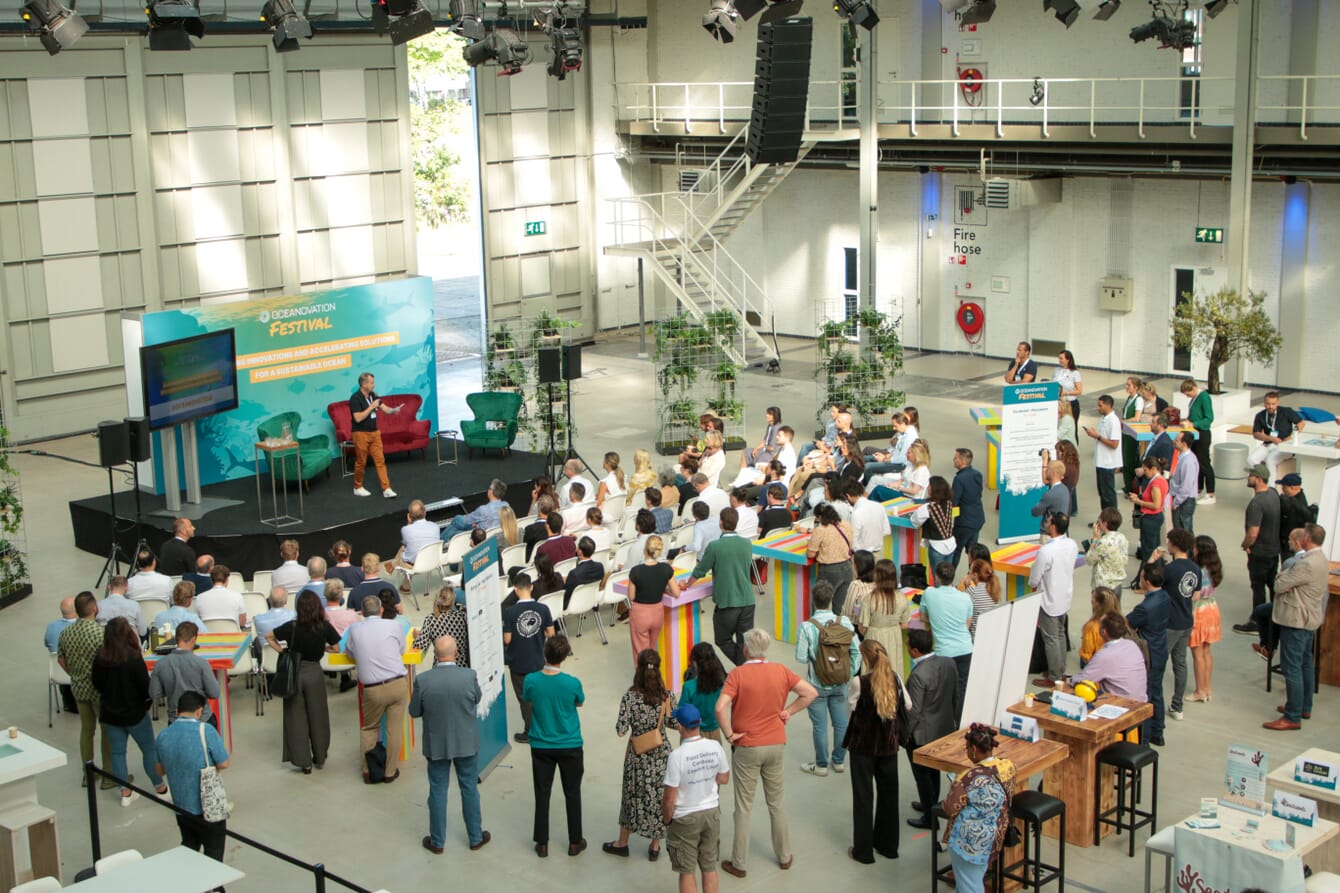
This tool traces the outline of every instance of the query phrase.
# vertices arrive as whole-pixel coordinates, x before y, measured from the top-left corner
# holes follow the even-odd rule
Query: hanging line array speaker
[[[811,18],[789,18],[761,24],[758,37],[752,112],[745,150],[753,163],[793,163],[798,159],[804,131],[809,83],[813,27]]]

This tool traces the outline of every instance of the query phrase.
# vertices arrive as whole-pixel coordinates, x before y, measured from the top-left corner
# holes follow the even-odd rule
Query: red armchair
[[[416,394],[397,394],[381,397],[385,404],[400,411],[393,414],[388,412],[378,413],[378,430],[382,433],[383,452],[387,455],[426,449],[431,439],[431,420],[416,418],[422,405],[422,398]],[[347,401],[339,401],[328,404],[327,411],[336,431],[336,438],[344,453],[352,453],[352,420]]]

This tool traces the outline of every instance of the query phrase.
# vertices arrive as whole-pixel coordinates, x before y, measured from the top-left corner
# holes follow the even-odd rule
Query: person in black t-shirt
[[[1267,481],[1276,479],[1278,465],[1282,460],[1281,452],[1287,453],[1286,443],[1296,431],[1301,432],[1304,428],[1304,421],[1292,408],[1280,405],[1278,392],[1270,391],[1264,397],[1264,408],[1254,416],[1252,438],[1257,441],[1248,458],[1249,467],[1263,462],[1268,468]]]
[[[359,377],[359,389],[350,398],[349,405],[352,421],[352,439],[356,455],[354,471],[354,495],[367,497],[371,493],[363,487],[364,473],[368,458],[372,458],[384,497],[393,498],[398,495],[391,488],[385,464],[381,436],[377,428],[377,412],[382,411],[393,414],[400,411],[384,404],[374,391],[375,377],[372,373],[364,372]]]
[[[544,641],[555,634],[554,622],[547,606],[532,599],[533,586],[529,575],[523,572],[517,574],[512,583],[518,600],[503,612],[503,638],[505,650],[505,660],[522,715],[523,730],[512,736],[517,743],[530,743],[528,734],[531,724],[531,703],[522,697],[522,688],[526,674],[539,671],[545,666]]]
[[[767,506],[760,514],[758,538],[762,538],[774,530],[789,528],[793,522],[793,516],[790,510],[785,507],[786,491],[780,483],[772,483],[767,490]]]
[[[1202,587],[1201,570],[1189,557],[1195,542],[1194,536],[1189,530],[1175,529],[1168,532],[1166,539],[1167,551],[1156,550],[1150,560],[1166,559],[1162,587],[1168,595],[1170,609],[1166,633],[1169,657],[1173,666],[1174,684],[1173,696],[1168,705],[1167,715],[1176,720],[1181,720],[1187,679],[1186,653],[1194,623],[1194,601],[1196,594]]]

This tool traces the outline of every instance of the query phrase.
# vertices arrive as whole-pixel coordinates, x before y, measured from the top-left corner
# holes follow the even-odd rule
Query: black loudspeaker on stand
[[[746,151],[752,163],[793,163],[798,159],[804,132],[809,83],[813,24],[810,18],[788,18],[783,20],[761,24],[758,36],[752,113],[747,134]]]
[[[586,466],[585,460],[573,449],[571,436],[572,404],[572,382],[582,377],[582,345],[566,345],[562,347],[546,348],[538,350],[538,381],[546,386],[546,420],[548,432],[548,449],[545,466],[551,470],[551,479],[557,481],[567,459],[576,458]],[[553,413],[553,385],[562,382],[569,384],[565,393],[565,406],[568,423],[565,433],[565,449],[561,454],[556,448],[555,427]]]
[[[152,454],[151,431],[147,417],[135,417],[117,421],[103,421],[98,423],[96,436],[99,444],[99,465],[107,469],[111,513],[111,536],[107,557],[94,588],[101,588],[105,580],[120,573],[120,564],[124,563],[132,574],[135,567],[134,556],[147,547],[142,530],[142,518],[138,472],[138,462],[147,461]],[[137,541],[133,557],[127,557],[119,542],[120,519],[117,513],[113,469],[129,463],[132,468],[135,507],[134,528]]]

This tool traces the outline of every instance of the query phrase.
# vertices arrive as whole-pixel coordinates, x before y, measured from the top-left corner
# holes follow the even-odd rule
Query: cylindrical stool
[[[1214,472],[1217,478],[1236,480],[1245,478],[1248,453],[1248,447],[1244,444],[1232,442],[1212,444],[1212,463]]]
[[[1065,833],[1065,802],[1055,797],[1032,789],[1015,793],[1011,805],[1011,818],[1023,821],[1023,858],[1003,868],[1003,877],[1019,881],[1023,887],[1038,890],[1044,885],[1054,881],[1058,883],[1058,891],[1064,891],[1066,838]],[[1042,829],[1044,823],[1053,819],[1060,819],[1057,865],[1043,863],[1041,855]],[[1031,855],[1028,848],[1031,836],[1033,845]]]
[[[1158,793],[1158,754],[1151,746],[1124,742],[1113,743],[1101,751],[1096,756],[1094,846],[1100,845],[1102,825],[1113,825],[1119,834],[1122,830],[1128,831],[1129,857],[1133,858],[1135,846],[1134,833],[1139,828],[1149,826],[1151,835],[1157,827],[1156,820]],[[1112,810],[1102,811],[1102,770],[1105,765],[1111,766],[1116,770],[1117,792],[1117,804]],[[1153,767],[1150,807],[1147,811],[1139,809],[1143,769],[1149,766]],[[1127,797],[1129,787],[1129,803]]]

